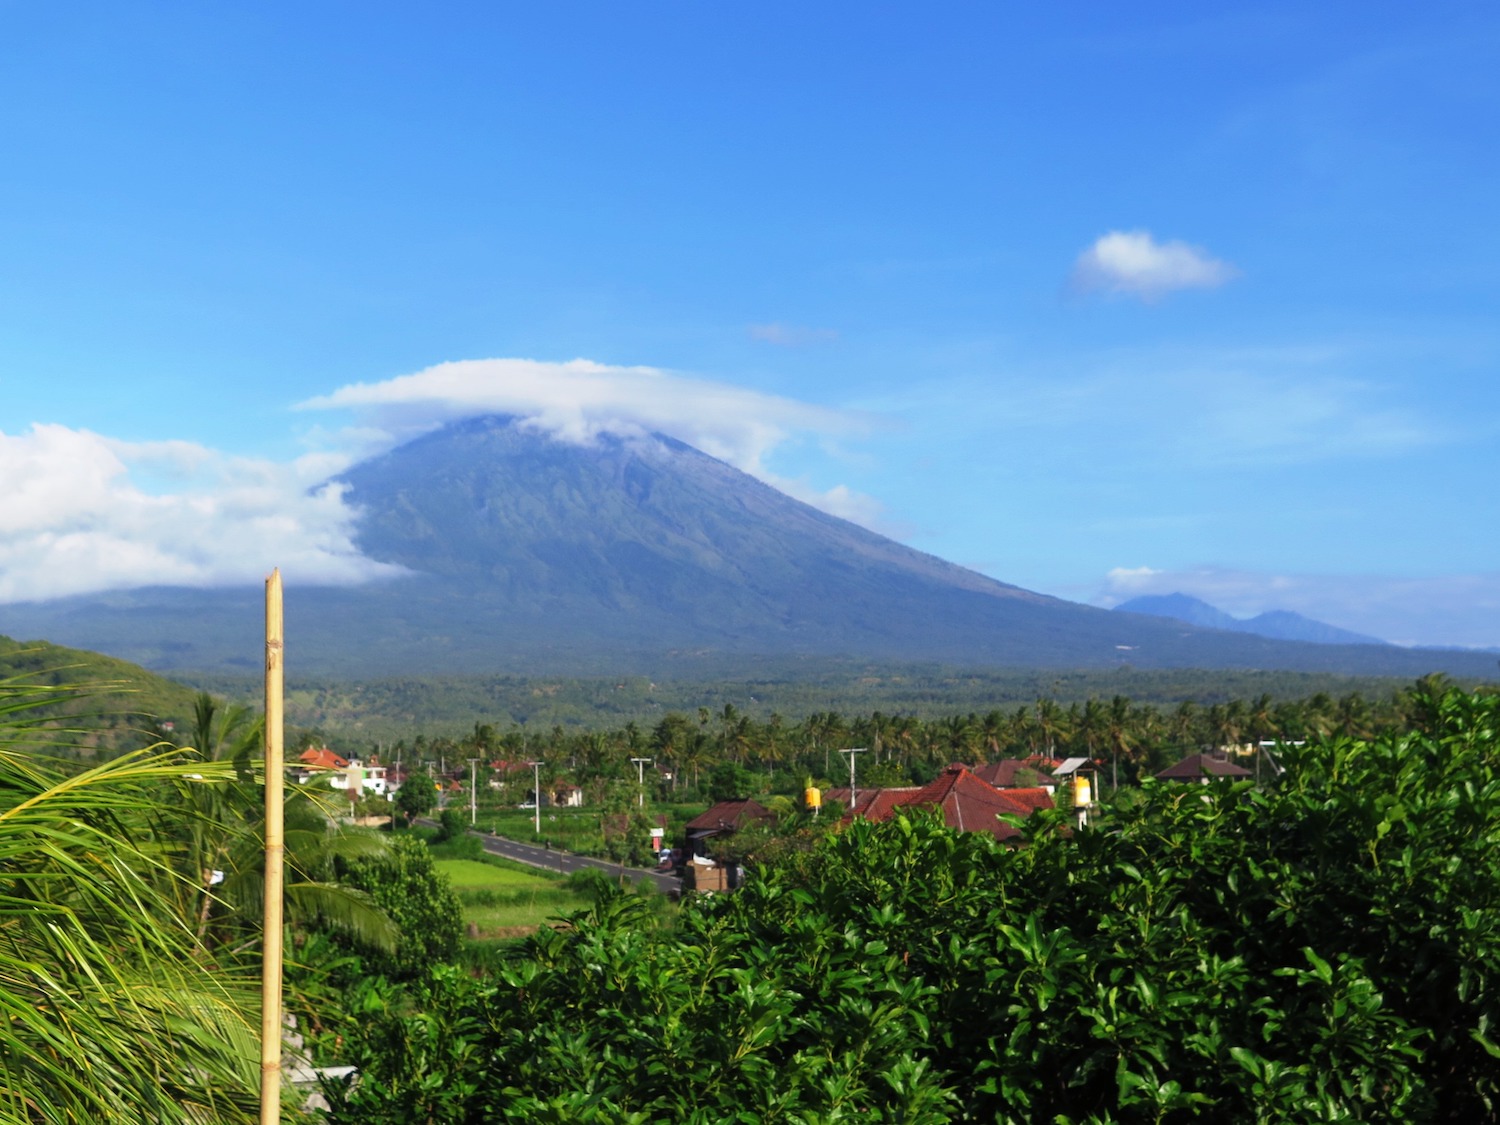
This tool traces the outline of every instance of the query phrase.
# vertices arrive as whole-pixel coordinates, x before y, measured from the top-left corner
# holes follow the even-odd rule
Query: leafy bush
[[[450,807],[442,811],[439,817],[439,827],[436,836],[430,841],[434,844],[440,844],[465,837],[469,827],[468,816],[460,809]]]
[[[400,939],[393,954],[372,953],[366,964],[371,970],[397,978],[411,978],[427,972],[435,964],[453,959],[461,942],[462,917],[460,905],[446,878],[434,868],[431,850],[421,839],[406,833],[394,834],[385,853],[369,860],[341,862],[343,883],[366,892],[400,929]]]
[[[584,867],[568,875],[564,881],[564,885],[570,892],[587,896],[596,901],[611,894],[617,887],[619,881],[600,868],[594,867]]]
[[[714,768],[708,780],[708,790],[711,801],[718,802],[748,798],[762,791],[763,780],[748,770],[733,762],[722,762]]]
[[[1137,800],[1084,831],[1070,831],[1065,813],[1038,814],[1026,822],[1026,845],[1012,851],[985,833],[952,833],[930,816],[851,826],[804,860],[764,870],[737,894],[694,901],[667,933],[633,897],[604,893],[563,932],[541,932],[485,981],[445,971],[423,986],[415,1013],[392,1002],[351,1033],[365,1078],[357,1090],[336,1092],[333,1121],[754,1121],[1213,1122],[1498,1120],[1500,1046],[1500,702],[1451,692],[1424,700],[1416,732],[1369,742],[1343,739],[1284,750],[1285,775],[1277,786],[1146,784]]]
[[[406,778],[395,794],[394,807],[408,825],[418,817],[423,816],[437,804],[437,794],[434,781],[429,775],[420,771],[413,771]]]

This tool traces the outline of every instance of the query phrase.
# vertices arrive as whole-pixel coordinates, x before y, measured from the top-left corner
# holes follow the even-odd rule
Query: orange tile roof
[[[310,767],[317,769],[347,769],[350,761],[325,748],[314,749],[310,748],[299,755],[299,760]]]

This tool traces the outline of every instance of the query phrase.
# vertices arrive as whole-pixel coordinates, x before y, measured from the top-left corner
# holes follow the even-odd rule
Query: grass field
[[[569,889],[563,879],[492,856],[482,861],[465,859],[435,859],[435,869],[447,876],[460,901],[464,921],[472,940],[483,942],[521,938],[534,932],[554,917],[583,909],[591,903],[588,895]]]
[[[511,889],[527,889],[550,888],[556,885],[559,880],[537,871],[521,870],[480,861],[464,859],[435,859],[435,866],[437,870],[447,876],[454,889],[460,891],[477,888]]]
[[[604,855],[604,841],[600,826],[600,811],[592,808],[554,808],[542,810],[539,836],[536,831],[534,812],[493,804],[479,810],[480,827],[491,829],[496,835],[527,843],[550,841],[554,847],[561,847],[577,855]],[[689,805],[656,803],[646,807],[646,811],[653,821],[659,816],[667,817],[667,836],[674,844],[680,841],[687,821],[703,812],[707,806],[701,802]]]
[[[511,901],[489,905],[463,903],[465,924],[477,928],[479,940],[502,938],[517,938],[527,936],[554,918],[586,908],[591,903],[587,897],[556,887],[518,894]]]

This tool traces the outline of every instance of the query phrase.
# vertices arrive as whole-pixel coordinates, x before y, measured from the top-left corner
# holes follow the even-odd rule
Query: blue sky
[[[491,407],[530,413],[570,441],[618,425],[665,429],[833,511],[1009,582],[1095,604],[1180,588],[1240,615],[1284,607],[1401,642],[1500,646],[1497,509],[1500,105],[1500,11],[1483,4],[1260,4],[1212,15],[1200,5],[793,4],[261,5],[0,3],[0,602],[146,583],[244,583],[281,564],[290,581],[360,581],[379,572],[349,545],[352,512],[318,483],[347,462],[445,417]]]

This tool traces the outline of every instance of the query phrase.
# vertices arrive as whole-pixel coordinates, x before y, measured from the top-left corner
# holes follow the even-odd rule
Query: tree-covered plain
[[[742,669],[713,677],[625,675],[587,678],[520,676],[419,676],[341,680],[298,677],[293,668],[288,681],[287,721],[318,732],[336,749],[365,750],[423,733],[428,737],[460,738],[478,724],[543,736],[555,726],[571,732],[600,731],[632,723],[649,728],[671,713],[694,714],[704,706],[717,714],[727,706],[754,720],[832,712],[847,716],[875,713],[930,721],[952,715],[1013,709],[1046,698],[1064,706],[1119,695],[1163,710],[1187,702],[1199,707],[1268,695],[1281,702],[1323,695],[1336,700],[1357,693],[1370,700],[1387,699],[1411,679],[1272,671],[1012,669],[981,669],[922,664],[762,661],[752,676]],[[259,699],[260,681],[249,677],[185,674],[183,679],[218,695],[247,702]]]

